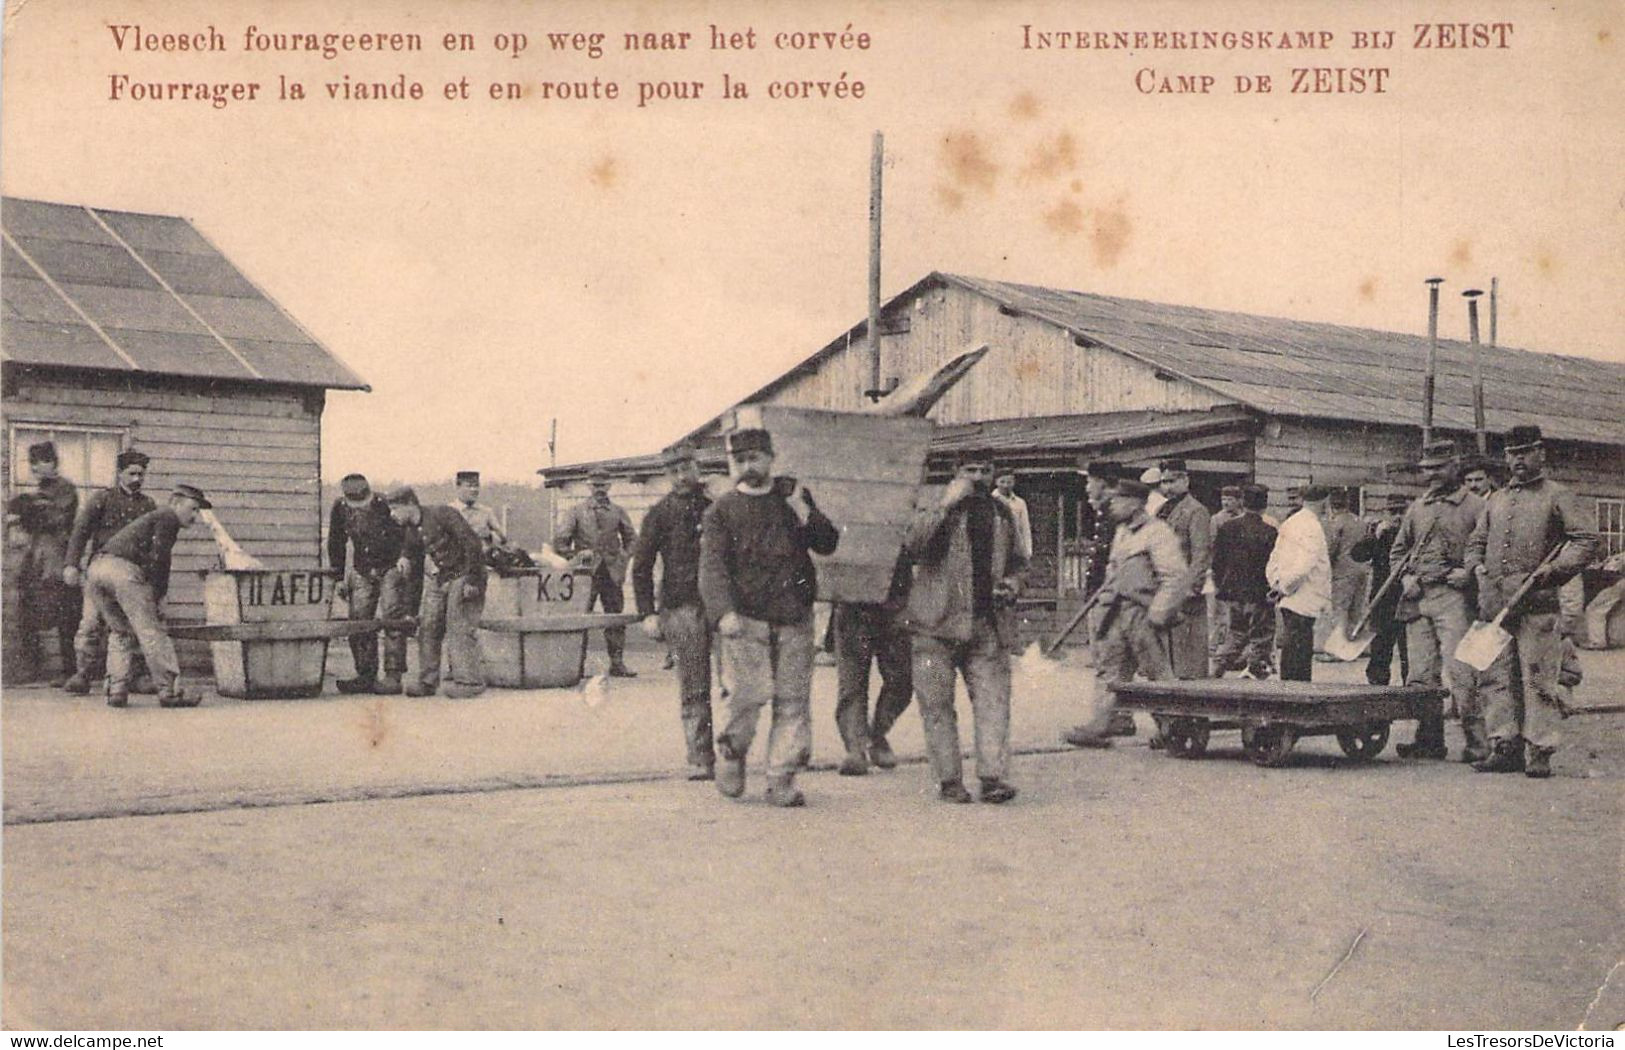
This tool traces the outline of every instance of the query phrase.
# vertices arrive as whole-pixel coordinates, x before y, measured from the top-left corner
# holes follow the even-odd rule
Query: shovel
[[[1531,589],[1536,572],[1553,562],[1564,545],[1560,544],[1552,549],[1490,622],[1476,621],[1464,635],[1454,652],[1454,658],[1481,672],[1487,671],[1513,637],[1501,625],[1506,617]]]
[[[1097,590],[1095,594],[1088,599],[1058,636],[1042,649],[1043,655],[1047,657],[1054,657],[1063,644],[1083,621],[1096,604],[1102,591]]]
[[[1427,541],[1439,519],[1435,517],[1399,563],[1392,568],[1390,574],[1379,589],[1371,596],[1361,616],[1352,631],[1347,630],[1346,624],[1342,625],[1327,638],[1323,647],[1325,651],[1339,661],[1350,661],[1359,657],[1371,642],[1376,633],[1362,635],[1376,606],[1401,577]]]

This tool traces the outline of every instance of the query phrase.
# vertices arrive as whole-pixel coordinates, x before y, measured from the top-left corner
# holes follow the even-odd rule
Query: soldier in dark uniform
[[[1391,682],[1393,657],[1398,654],[1401,683],[1409,679],[1409,668],[1405,623],[1397,619],[1401,590],[1397,583],[1372,607],[1369,616],[1369,625],[1373,632],[1365,673],[1368,683],[1387,686]],[[1367,539],[1356,545],[1352,557],[1370,561],[1371,569],[1367,600],[1374,597],[1391,572],[1391,547],[1400,526],[1400,518],[1409,504],[1404,495],[1394,494],[1388,497],[1382,516],[1373,526]]]
[[[17,620],[23,675],[18,680],[46,677],[41,632],[54,629],[63,673],[51,684],[58,685],[75,670],[74,637],[81,610],[81,594],[64,581],[67,542],[78,510],[78,496],[74,485],[60,477],[57,452],[53,442],[46,441],[29,446],[29,466],[36,480],[36,491],[19,494],[12,499],[7,512],[26,543],[17,554],[18,611]]]
[[[404,528],[394,520],[384,499],[373,492],[365,476],[351,473],[341,481],[342,496],[332,504],[327,543],[329,566],[339,574],[339,595],[347,600],[351,620],[373,619],[400,620],[412,615],[413,606],[408,604],[409,579],[398,563],[403,553]],[[406,666],[406,634],[393,628],[384,633],[383,676],[379,677],[378,631],[352,635],[349,642],[357,676],[336,682],[340,693],[400,694]],[[347,557],[353,544],[354,559]]]
[[[486,686],[477,631],[485,604],[486,582],[483,542],[455,508],[441,505],[421,506],[414,490],[404,486],[389,493],[385,498],[395,522],[412,530],[406,542],[407,549],[432,561],[434,572],[423,571],[423,594],[419,615],[418,639],[419,657],[418,679],[405,687],[408,696],[431,696],[440,690],[442,645],[448,649],[450,681],[443,690],[445,696],[459,700],[480,695]]]
[[[95,558],[108,540],[126,525],[156,509],[156,502],[141,492],[150,458],[138,451],[125,449],[116,459],[117,476],[115,485],[92,495],[80,509],[69,540],[63,578],[68,587],[79,587],[82,569]],[[80,619],[74,639],[76,670],[63,686],[68,692],[83,695],[89,692],[91,679],[103,676],[106,665],[106,626],[88,588],[84,588]],[[151,694],[157,688],[150,676],[138,666],[132,672],[131,692]]]
[[[701,606],[699,584],[701,525],[705,512],[712,504],[702,484],[695,449],[683,443],[667,452],[664,459],[672,490],[647,512],[634,551],[631,571],[635,600],[646,634],[666,641],[677,669],[681,717],[691,780],[714,779],[715,757],[711,695],[711,634]],[[654,571],[657,559],[661,564],[661,580],[657,607]]]

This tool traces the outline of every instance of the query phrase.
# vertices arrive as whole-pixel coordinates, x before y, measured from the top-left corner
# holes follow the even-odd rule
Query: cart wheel
[[[1371,761],[1384,750],[1389,738],[1390,725],[1386,722],[1373,722],[1358,726],[1339,729],[1335,732],[1337,739],[1342,749],[1348,757],[1362,761]]]
[[[1265,767],[1275,767],[1281,765],[1290,753],[1297,739],[1297,729],[1291,725],[1271,725],[1243,728],[1242,739],[1244,749],[1255,764]]]
[[[1210,734],[1210,726],[1206,719],[1181,717],[1169,719],[1164,727],[1164,740],[1166,752],[1169,757],[1194,759],[1203,755],[1208,745]]]

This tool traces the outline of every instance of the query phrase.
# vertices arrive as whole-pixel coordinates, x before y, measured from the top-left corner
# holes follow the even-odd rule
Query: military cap
[[[173,495],[180,496],[194,501],[201,510],[212,509],[212,504],[201,489],[188,484],[177,484],[173,491]]]
[[[1147,485],[1158,485],[1162,480],[1162,475],[1161,471],[1158,467],[1152,466],[1140,474],[1139,481]]]
[[[1304,502],[1317,502],[1328,499],[1330,492],[1327,486],[1316,484],[1310,484],[1301,487],[1300,494]]]
[[[1525,451],[1542,445],[1543,439],[1541,428],[1537,425],[1518,425],[1511,428],[1506,435],[1504,446],[1506,452],[1516,452]]]
[[[351,500],[361,500],[367,498],[371,493],[370,484],[364,475],[357,473],[351,473],[342,479],[340,485],[343,496]]]
[[[54,442],[49,441],[35,443],[30,445],[28,451],[28,459],[30,463],[58,463],[58,454]]]
[[[1114,483],[1122,474],[1121,465],[1112,461],[1094,460],[1089,462],[1085,469],[1086,476]]]
[[[1186,460],[1183,458],[1166,458],[1159,462],[1159,471],[1164,477],[1169,473],[1183,474],[1187,472]]]
[[[1418,462],[1418,466],[1424,468],[1443,466],[1453,462],[1456,456],[1456,448],[1453,442],[1447,441],[1430,442],[1424,447]]]
[[[749,428],[736,431],[729,435],[727,443],[730,456],[748,452],[758,452],[773,453],[772,437],[767,430],[759,428]]]
[[[389,491],[384,497],[386,503],[392,506],[401,505],[419,506],[419,499],[413,488],[408,485],[401,485]]]
[[[471,484],[479,485],[481,480],[480,471],[470,470],[461,470],[456,473],[455,478],[456,485]]]
[[[1268,506],[1269,491],[1267,487],[1260,484],[1249,484],[1243,487],[1242,493],[1243,505],[1246,510],[1263,511]]]
[[[136,450],[128,449],[119,453],[116,459],[116,469],[121,471],[132,465],[138,465],[146,468],[150,462],[150,458],[145,454]]]
[[[608,483],[611,479],[609,471],[603,467],[592,467],[588,473],[588,479],[590,483]]]
[[[697,452],[693,444],[683,442],[666,449],[662,458],[663,466],[672,467],[696,460]]]
[[[1242,498],[1244,494],[1242,485],[1226,485],[1221,487],[1220,493],[1221,497]]]
[[[1149,485],[1141,481],[1130,478],[1123,478],[1118,481],[1116,488],[1116,495],[1127,496],[1143,500],[1149,496],[1150,490]]]

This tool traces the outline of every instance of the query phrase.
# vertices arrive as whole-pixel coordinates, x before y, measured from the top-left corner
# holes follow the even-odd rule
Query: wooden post
[[[1429,310],[1428,325],[1429,347],[1424,376],[1422,438],[1424,450],[1432,439],[1436,376],[1439,288],[1443,278],[1432,277],[1425,280],[1429,287]]]
[[[1468,301],[1470,339],[1472,346],[1472,385],[1475,439],[1478,452],[1482,455],[1487,451],[1487,441],[1484,406],[1484,392],[1480,348],[1477,298],[1483,294],[1481,290],[1470,289],[1461,293]]]
[[[880,353],[880,312],[882,201],[883,136],[878,130],[874,135],[872,148],[870,198],[869,206],[870,236],[868,287],[868,314],[867,333],[870,370],[867,395],[871,401],[878,401],[883,396]]]

